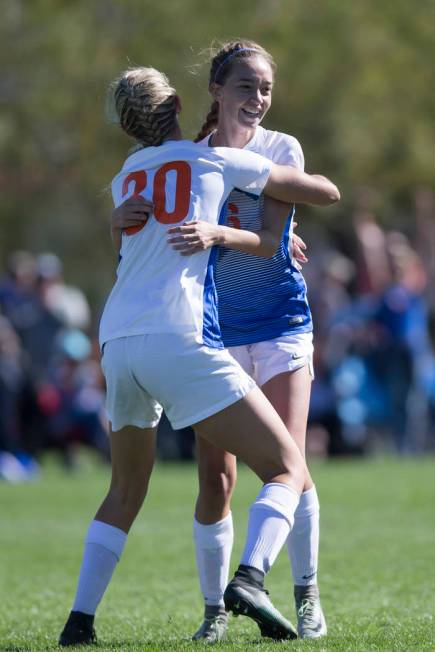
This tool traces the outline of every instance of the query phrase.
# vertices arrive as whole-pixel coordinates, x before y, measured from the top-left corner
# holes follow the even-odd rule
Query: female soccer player
[[[282,205],[276,208],[274,217],[284,216],[285,224],[281,239],[270,259],[255,258],[239,251],[221,249],[216,268],[216,284],[219,300],[219,317],[224,342],[233,356],[256,381],[280,415],[304,457],[307,420],[312,377],[312,321],[307,299],[304,279],[291,260],[288,249],[293,211]],[[304,157],[298,141],[291,136],[263,129],[259,124],[271,105],[275,65],[269,53],[256,43],[242,40],[225,44],[212,60],[209,81],[213,104],[197,139],[206,145],[239,147],[259,153],[277,163],[304,168]],[[204,594],[208,597],[212,587],[215,600],[220,593],[211,565],[218,554],[227,566],[233,538],[230,508],[230,499],[236,476],[235,460],[230,454],[223,454],[207,442],[198,438],[200,491],[195,516],[195,539],[199,571]],[[319,534],[319,503],[311,475],[306,471],[303,493],[295,515],[295,525],[286,543],[292,568],[299,637],[316,638],[326,634],[326,625],[320,602],[317,581]],[[263,208],[260,201],[235,190],[230,197],[229,225],[236,218],[241,229],[261,229]],[[199,636],[208,629],[207,615],[213,615],[206,602],[206,618]]]
[[[311,194],[313,200],[328,203],[337,199],[339,193],[331,183],[282,166],[277,166],[253,153],[223,148],[200,148],[188,141],[183,141],[177,118],[181,102],[163,74],[148,67],[126,71],[114,86],[114,100],[121,128],[141,146],[130,156],[111,184],[115,205],[133,193],[153,200],[153,218],[122,235],[121,259],[116,282],[106,303],[100,325],[100,342],[103,353],[102,364],[107,384],[107,408],[109,412],[112,474],[109,490],[88,530],[75,601],[59,641],[62,647],[95,642],[94,615],[123,550],[128,532],[144,500],[154,460],[155,429],[163,407],[174,429],[192,424],[199,438],[242,458],[265,484],[251,507],[246,544],[239,569],[225,591],[224,599],[227,610],[250,616],[259,623],[263,634],[277,639],[297,637],[293,626],[275,609],[263,587],[264,577],[289,534],[303,484],[305,462],[271,404],[223,347],[217,322],[216,295],[213,278],[213,254],[205,251],[189,258],[181,258],[166,242],[167,225],[200,219],[215,224],[227,197],[234,186],[258,196],[263,190],[284,201],[298,200],[302,194]]]
[[[255,379],[280,415],[304,457],[307,419],[312,377],[312,320],[306,296],[305,282],[291,258],[288,245],[292,227],[293,207],[261,200],[235,189],[229,198],[226,224],[240,230],[197,222],[172,228],[172,245],[184,255],[218,244],[224,245],[217,258],[216,280],[219,302],[219,318],[224,344],[247,372]],[[271,104],[275,65],[271,55],[253,41],[239,40],[224,45],[212,60],[208,86],[214,102],[197,139],[201,145],[237,147],[260,153],[275,162],[303,169],[304,159],[301,147],[296,139],[288,135],[263,129],[260,124]],[[205,620],[194,637],[214,642],[224,635],[227,623],[223,602],[223,594],[228,574],[233,535],[230,501],[236,478],[236,462],[233,456],[218,449],[200,437],[196,437],[199,469],[199,494],[196,507],[194,533],[200,582],[205,601]],[[310,473],[306,471],[303,493],[295,515],[295,525],[287,542],[294,580],[294,589],[299,635],[303,638],[316,638],[326,634],[326,625],[320,602],[317,580],[319,533],[319,501]],[[133,219],[126,206],[123,220]],[[256,258],[249,254],[266,257]]]
[[[221,249],[216,268],[216,284],[219,300],[219,317],[224,342],[233,356],[256,381],[280,415],[301,452],[305,457],[305,439],[312,375],[312,323],[304,279],[292,262],[288,249],[293,210],[275,206],[275,216],[284,216],[285,224],[281,239],[270,259],[255,258],[240,251]],[[291,165],[303,170],[304,158],[299,142],[291,136],[263,129],[259,124],[271,105],[275,65],[269,53],[256,43],[242,40],[224,45],[212,60],[209,81],[213,104],[197,140],[206,145],[239,147],[262,154],[276,163]],[[197,504],[194,529],[199,572],[204,593],[208,598],[212,587],[215,600],[221,593],[211,566],[218,553],[223,564],[228,565],[233,536],[230,509],[230,499],[236,476],[235,460],[231,455],[221,453],[208,442],[198,438],[200,491]],[[317,579],[319,532],[319,505],[315,487],[307,469],[301,500],[295,513],[295,525],[287,541],[295,585],[294,589],[299,637],[316,638],[326,634],[326,625],[320,603]],[[229,225],[236,218],[241,228],[257,230],[262,224],[262,202],[235,190],[229,200]],[[217,612],[206,608],[206,618],[199,636],[208,629],[207,616]],[[188,240],[184,252],[192,245]]]

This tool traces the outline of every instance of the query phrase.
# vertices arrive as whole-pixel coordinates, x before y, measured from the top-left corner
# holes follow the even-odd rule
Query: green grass
[[[321,500],[321,547],[320,582],[322,600],[329,627],[329,637],[313,642],[262,643],[255,624],[245,618],[231,619],[228,639],[216,648],[224,650],[361,650],[433,650],[434,579],[435,573],[434,504],[435,459],[385,459],[316,463],[312,468]],[[36,482],[14,486],[0,483],[0,651],[57,650],[56,642],[72,603],[86,527],[106,489],[109,470],[89,464],[76,474],[67,476],[57,466],[50,463]],[[96,622],[100,650],[202,650],[205,646],[188,640],[201,621],[202,605],[196,577],[191,530],[192,513],[196,490],[196,473],[193,465],[159,465],[155,471],[148,499],[130,535],[125,552],[99,610]],[[259,488],[256,478],[242,466],[233,506],[236,534],[233,567],[237,565],[244,538],[248,506]],[[287,558],[284,550],[266,582],[276,606],[293,619],[292,586]]]

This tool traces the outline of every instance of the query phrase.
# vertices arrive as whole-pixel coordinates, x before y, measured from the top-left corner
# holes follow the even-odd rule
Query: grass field
[[[320,584],[329,630],[328,637],[315,642],[262,643],[255,624],[245,618],[231,619],[228,639],[217,647],[223,650],[360,650],[434,650],[435,508],[435,458],[408,460],[385,459],[318,463],[312,466],[322,506]],[[13,486],[0,483],[0,651],[40,651],[57,649],[57,639],[72,603],[86,527],[107,487],[108,469],[87,463],[81,471],[69,476],[50,463],[35,483]],[[192,511],[196,490],[195,468],[190,465],[158,465],[146,505],[133,528],[123,556],[95,620],[100,650],[195,650],[207,647],[188,640],[201,621],[202,605],[196,578],[191,530]],[[260,486],[253,475],[242,466],[233,508],[237,536],[232,566],[236,567],[244,539],[248,505]],[[275,605],[294,621],[289,564],[283,550],[267,581]]]

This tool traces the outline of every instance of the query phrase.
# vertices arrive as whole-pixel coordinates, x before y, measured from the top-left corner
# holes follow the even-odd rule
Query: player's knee
[[[231,470],[226,470],[218,469],[211,465],[201,474],[199,491],[201,496],[215,503],[224,503],[229,502],[236,482],[236,474]]]
[[[306,466],[302,456],[292,457],[292,458],[286,465],[286,471],[287,475],[291,481],[291,485],[299,492],[302,493],[305,482],[306,475],[305,474]]]
[[[299,462],[292,465],[290,473],[292,480],[292,486],[296,488],[301,494],[306,481],[305,466],[303,463]]]
[[[116,501],[123,512],[136,515],[142,505],[146,495],[148,487],[148,482],[142,478],[124,478],[113,481],[110,490],[111,497]]]
[[[294,489],[300,493],[302,493],[306,478],[305,471],[306,467],[302,457],[300,455],[296,456],[292,456],[286,459],[283,459],[280,464],[271,468],[268,473],[262,477],[263,482],[267,483],[272,482],[278,482],[291,485]]]

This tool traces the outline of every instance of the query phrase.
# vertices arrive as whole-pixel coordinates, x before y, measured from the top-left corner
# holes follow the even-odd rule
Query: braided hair
[[[209,88],[214,82],[222,86],[231,72],[235,62],[242,59],[260,55],[268,62],[274,72],[276,65],[272,56],[261,46],[253,41],[238,39],[237,40],[226,43],[212,56],[209,77]],[[204,138],[214,130],[218,122],[219,103],[214,101],[198,134],[194,140],[198,142]]]
[[[127,70],[112,84],[112,89],[114,108],[121,128],[144,147],[160,145],[176,126],[177,106],[177,96],[175,90],[170,86],[168,78],[162,73],[153,68],[140,67]]]

